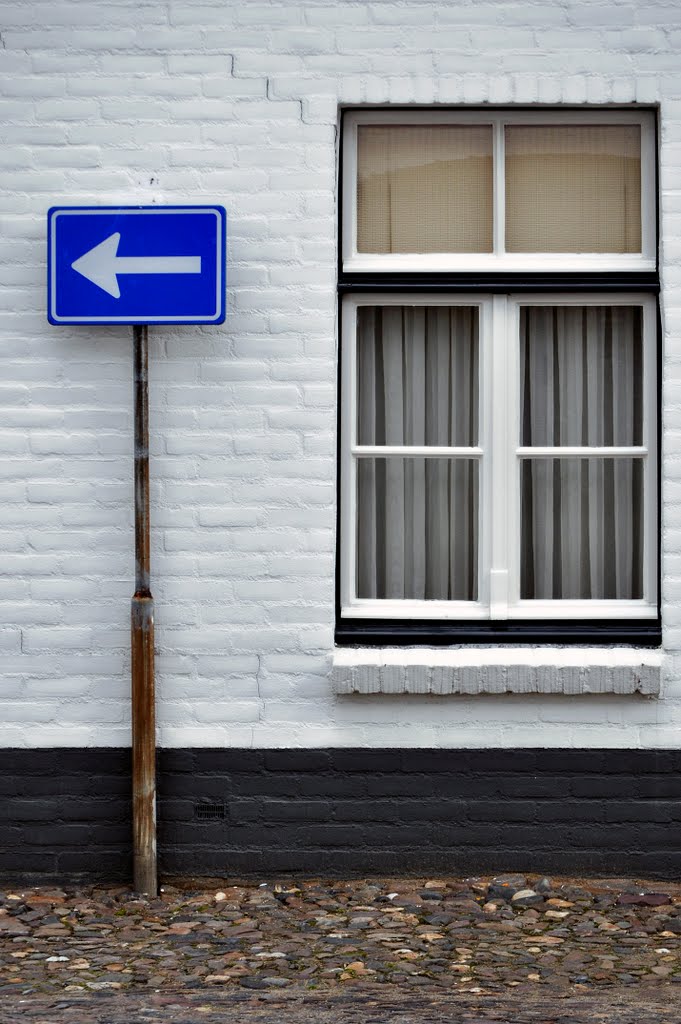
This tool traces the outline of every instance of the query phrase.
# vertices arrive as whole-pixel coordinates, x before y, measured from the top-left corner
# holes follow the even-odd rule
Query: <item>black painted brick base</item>
[[[166,749],[159,752],[159,855],[161,872],[167,875],[267,875],[291,872],[340,876],[354,874],[533,872],[672,878],[681,874],[681,752],[626,750],[367,750],[346,748],[317,750]],[[100,878],[128,881],[131,873],[130,836],[130,750],[102,749],[0,750],[0,875],[29,880]],[[215,804],[225,818],[201,819],[196,815],[198,803]]]
[[[130,750],[109,748],[57,749],[0,749],[0,875],[66,880],[71,877],[86,876],[128,880],[132,867],[131,848]]]

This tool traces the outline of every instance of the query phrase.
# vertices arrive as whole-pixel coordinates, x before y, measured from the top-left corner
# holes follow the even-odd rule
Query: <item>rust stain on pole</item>
[[[133,327],[134,347],[134,481],[135,503],[135,590],[131,605],[132,727],[133,836],[134,890],[154,895],[158,893],[156,846],[156,778],[154,640],[154,608],[150,585],[149,450],[148,407],[148,330],[146,325]]]

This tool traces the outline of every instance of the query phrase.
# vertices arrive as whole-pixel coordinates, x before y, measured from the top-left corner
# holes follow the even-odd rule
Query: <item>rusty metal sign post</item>
[[[148,326],[136,324],[133,328],[134,356],[134,491],[135,513],[135,590],[131,604],[132,747],[133,817],[133,860],[134,890],[154,896],[158,895],[156,841],[156,748],[155,725],[154,618],[154,606],[150,586],[149,426],[148,417]]]
[[[47,214],[48,322],[57,325],[133,325],[134,352],[134,413],[135,589],[131,605],[133,867],[135,891],[156,896],[158,891],[156,844],[156,765],[154,638],[154,605],[150,588],[149,451],[148,398],[148,324],[217,325],[226,321],[226,210],[220,206],[151,206],[113,207],[51,207]]]

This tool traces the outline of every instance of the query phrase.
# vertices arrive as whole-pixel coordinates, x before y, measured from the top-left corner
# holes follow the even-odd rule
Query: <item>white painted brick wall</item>
[[[129,328],[51,328],[45,320],[45,213],[50,204],[223,203],[228,211],[228,320],[220,328],[158,327],[151,332],[153,576],[157,610],[159,740],[167,745],[677,746],[681,728],[681,455],[681,10],[677,0],[521,2],[336,1],[145,4],[124,0],[24,4],[0,1],[0,305],[0,675],[3,746],[128,744],[128,616],[132,586],[131,341]],[[336,369],[335,363],[336,135],[339,103],[486,103],[504,104],[659,103],[664,354],[663,581],[665,651],[660,699],[631,696],[334,695],[330,677],[334,588]]]

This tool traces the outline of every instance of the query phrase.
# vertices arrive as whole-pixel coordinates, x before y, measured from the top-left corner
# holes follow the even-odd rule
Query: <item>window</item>
[[[441,640],[532,639],[658,642],[657,347],[653,118],[648,112],[366,112],[347,114],[344,123],[341,324],[339,625],[337,640],[414,643],[427,636]]]

